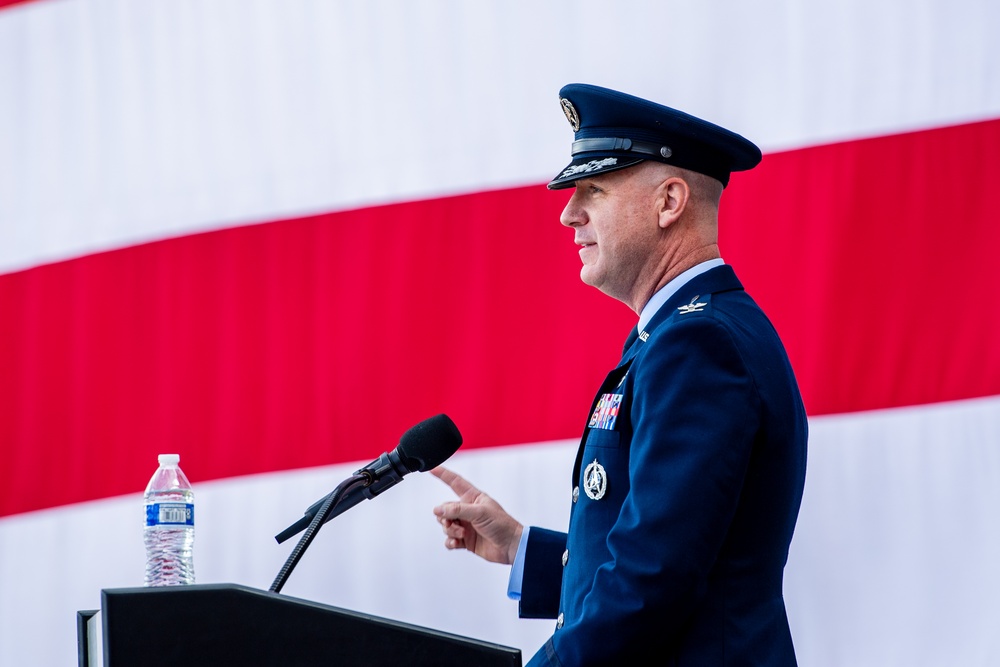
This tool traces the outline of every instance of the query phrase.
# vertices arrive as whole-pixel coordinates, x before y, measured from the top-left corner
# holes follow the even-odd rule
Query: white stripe
[[[785,585],[787,603],[800,665],[861,667],[957,665],[968,667],[1000,664],[1000,641],[997,637],[996,593],[1000,590],[1000,528],[995,513],[1000,504],[1000,487],[995,483],[1000,473],[1000,397],[811,420],[809,465],[805,497],[790,556]]]
[[[1000,397],[932,406],[812,419],[806,492],[787,571],[785,593],[800,664],[817,667],[984,666],[1000,663],[994,596],[1000,588],[1000,533],[994,511],[1000,504],[1000,451]],[[515,603],[505,598],[508,568],[486,563],[464,552],[447,552],[430,508],[452,495],[437,479],[417,473],[374,501],[366,501],[324,526],[283,588],[283,594],[521,648],[527,658],[551,632],[552,622],[517,620]],[[72,665],[76,646],[71,626],[76,610],[98,607],[100,589],[140,585],[143,565],[140,530],[141,498],[129,497],[0,519],[0,665]],[[199,583],[233,582],[268,590],[295,543],[276,544],[272,537],[359,466],[347,465],[296,472],[255,476],[195,485],[197,505],[196,571]],[[459,451],[448,464],[485,490],[523,522],[557,528],[566,526],[574,442]]]
[[[899,0],[793,3],[770,0],[750,3],[592,2],[513,0],[469,3],[380,0],[361,5],[310,0],[165,0],[136,3],[130,0],[42,1],[0,11],[0,271],[193,231],[356,206],[546,181],[566,163],[571,135],[555,100],[564,83],[582,81],[615,87],[682,108],[748,135],[767,151],[1000,115],[1000,40],[994,39],[1000,6],[991,0],[921,3]]]

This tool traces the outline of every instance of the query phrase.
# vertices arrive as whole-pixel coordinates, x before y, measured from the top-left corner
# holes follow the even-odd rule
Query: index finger
[[[438,466],[429,471],[435,476],[442,480],[446,484],[460,497],[470,492],[477,493],[480,491],[461,476],[447,468],[442,466]]]

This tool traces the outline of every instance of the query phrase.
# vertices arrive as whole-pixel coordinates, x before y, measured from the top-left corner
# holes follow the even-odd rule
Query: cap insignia
[[[560,98],[560,103],[564,113],[574,132],[578,131],[580,127],[580,121],[579,114],[570,100],[566,98]]]

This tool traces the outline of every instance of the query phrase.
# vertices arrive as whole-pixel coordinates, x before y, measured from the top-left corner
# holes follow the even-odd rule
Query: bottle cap
[[[178,465],[179,461],[179,454],[160,454],[158,457],[158,461],[161,466],[174,466]]]

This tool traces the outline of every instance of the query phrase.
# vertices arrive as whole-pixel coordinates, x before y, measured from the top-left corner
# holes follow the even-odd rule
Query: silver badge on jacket
[[[587,496],[593,500],[599,500],[604,497],[607,489],[607,478],[605,469],[596,459],[586,467],[584,473],[584,488]]]

